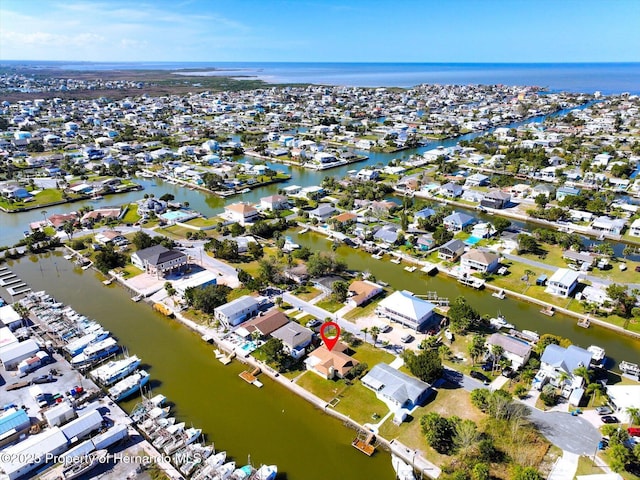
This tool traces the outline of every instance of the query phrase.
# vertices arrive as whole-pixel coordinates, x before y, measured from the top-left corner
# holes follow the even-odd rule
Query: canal
[[[447,297],[452,300],[459,296],[465,297],[471,305],[483,315],[487,314],[493,317],[500,313],[520,330],[525,329],[545,333],[549,333],[568,338],[575,344],[585,348],[591,345],[597,345],[605,349],[609,360],[608,367],[611,368],[622,360],[638,363],[640,359],[640,340],[594,325],[587,329],[578,326],[574,318],[559,314],[549,317],[540,313],[540,307],[526,302],[509,299],[500,300],[486,292],[463,286],[443,273],[433,276],[429,276],[418,270],[412,273],[405,271],[403,265],[394,264],[385,259],[379,260],[373,259],[371,255],[361,250],[342,245],[336,249],[336,254],[347,262],[349,269],[372,273],[377,280],[388,283],[394,290],[407,290],[417,294],[424,294],[430,291],[436,291],[440,297]],[[313,251],[330,251],[332,242],[321,235],[313,232],[308,232],[303,234],[289,233],[295,243],[307,247]],[[514,290],[518,290],[522,286],[514,285]]]
[[[241,380],[238,375],[244,368],[238,361],[226,367],[215,359],[211,346],[181,324],[156,313],[147,304],[131,302],[125,289],[115,285],[105,287],[100,281],[99,275],[91,270],[83,271],[57,253],[28,257],[7,263],[9,267],[35,290],[44,289],[60,301],[71,306],[78,312],[96,320],[112,333],[129,353],[138,355],[151,375],[152,394],[162,393],[175,405],[172,413],[188,424],[201,428],[217,450],[226,450],[240,466],[246,464],[249,455],[254,466],[263,463],[278,464],[281,480],[325,480],[329,478],[363,479],[393,479],[390,455],[380,450],[370,459],[350,446],[355,432],[273,381],[261,377],[265,387],[259,389]],[[122,405],[129,411],[137,401],[132,400]]]

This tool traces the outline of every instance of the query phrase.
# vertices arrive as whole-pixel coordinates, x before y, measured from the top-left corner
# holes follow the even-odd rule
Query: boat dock
[[[238,375],[248,383],[260,388],[264,385],[258,380],[257,376],[262,373],[261,368],[257,367],[251,372],[248,370],[242,372]]]
[[[589,328],[590,326],[590,322],[589,318],[586,318],[579,320],[577,323],[578,326],[584,328]]]
[[[421,295],[417,294],[415,296],[423,299],[428,301],[433,304],[440,307],[448,307],[450,303],[449,298],[445,297],[440,297],[437,292],[433,291],[428,291],[425,295]]]
[[[545,315],[550,317],[554,315],[555,314],[555,310],[553,306],[549,306],[543,309],[539,312]]]
[[[636,364],[630,362],[624,361],[619,362],[619,367],[622,372],[629,375],[635,376],[640,378],[640,367]]]
[[[419,270],[425,273],[430,275],[434,272],[437,273],[438,269],[436,265],[432,263],[427,263]]]
[[[483,279],[478,278],[470,276],[460,276],[462,277],[458,277],[458,282],[464,285],[472,287],[476,289],[480,289],[484,287],[485,283],[485,280]]]
[[[357,436],[352,442],[352,446],[363,453],[369,456],[372,456],[376,449],[375,440],[376,440],[374,432],[363,431],[359,431]]]
[[[229,365],[232,361],[232,359],[236,356],[235,352],[228,355],[226,355],[218,349],[214,349],[214,353],[217,359],[224,365]]]

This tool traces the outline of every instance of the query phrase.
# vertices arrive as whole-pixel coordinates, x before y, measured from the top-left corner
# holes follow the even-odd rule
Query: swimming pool
[[[160,217],[168,221],[178,221],[182,219],[192,216],[189,214],[179,210],[174,210],[176,211],[168,211],[160,215]]]
[[[470,245],[474,245],[481,241],[482,239],[478,237],[472,236],[471,236],[465,240],[464,241],[465,244]]]
[[[242,351],[246,353],[250,353],[258,348],[258,346],[256,342],[252,341],[247,341],[249,342],[246,342],[240,347]]]

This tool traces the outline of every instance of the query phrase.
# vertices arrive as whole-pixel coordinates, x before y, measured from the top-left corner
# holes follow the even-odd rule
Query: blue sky
[[[113,0],[0,0],[0,59],[110,61],[215,61],[403,62],[640,62],[640,0],[347,0],[156,0],[144,2]]]

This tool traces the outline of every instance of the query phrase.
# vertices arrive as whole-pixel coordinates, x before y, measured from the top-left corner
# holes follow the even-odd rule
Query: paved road
[[[563,450],[576,454],[588,456],[593,455],[596,450],[601,437],[600,432],[589,422],[579,416],[572,416],[571,414],[563,412],[544,412],[532,407],[529,419],[549,441]]]

